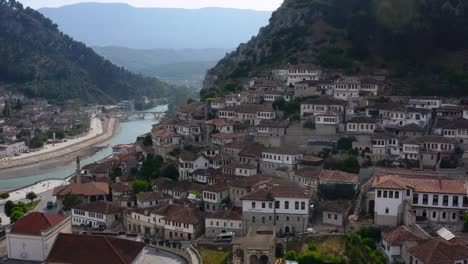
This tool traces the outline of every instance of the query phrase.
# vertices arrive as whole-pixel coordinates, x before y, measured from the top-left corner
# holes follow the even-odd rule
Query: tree
[[[26,199],[30,200],[32,204],[32,202],[35,201],[33,200],[37,198],[37,194],[33,192],[30,192],[26,194]]]
[[[19,219],[25,215],[25,213],[20,210],[14,210],[11,215],[10,217],[10,221],[13,223],[17,221]]]
[[[13,203],[11,200],[9,200],[5,203],[4,208],[4,212],[7,217],[10,217],[14,207],[15,207],[14,201]]]
[[[5,199],[9,198],[10,194],[9,196],[9,193],[0,193],[0,199]]]
[[[463,230],[464,232],[468,232],[468,213],[465,213],[464,216],[464,221]]]
[[[179,176],[179,172],[177,167],[175,165],[171,164],[169,164],[164,167],[161,172],[161,176],[167,178],[171,179],[175,181],[177,180]]]
[[[138,179],[135,179],[132,184],[133,193],[134,195],[138,195],[140,193],[150,191],[150,184],[146,181]]]
[[[69,210],[73,207],[80,204],[81,202],[81,200],[79,196],[70,192],[70,193],[65,194],[63,200],[63,206],[64,210]]]
[[[352,145],[353,141],[355,141],[354,139],[347,137],[342,137],[344,138],[340,138],[337,143],[337,149],[339,150],[343,150],[348,151],[348,150],[352,149]]]
[[[151,135],[147,135],[144,139],[143,141],[143,145],[146,146],[151,146],[153,145],[153,141]]]

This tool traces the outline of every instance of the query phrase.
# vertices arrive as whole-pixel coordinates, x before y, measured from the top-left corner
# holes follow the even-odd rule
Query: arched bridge
[[[103,114],[109,117],[117,118],[121,120],[125,120],[140,119],[142,120],[149,116],[153,118],[155,120],[161,119],[166,113],[167,112],[162,112],[142,111],[132,111],[128,112],[115,112]]]

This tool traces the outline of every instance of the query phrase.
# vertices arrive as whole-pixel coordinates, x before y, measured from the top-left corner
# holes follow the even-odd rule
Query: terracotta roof
[[[405,179],[402,178],[397,175],[384,175],[382,176],[378,176],[374,178],[372,185],[373,188],[380,189],[389,189],[404,190],[410,188],[414,189],[414,185],[410,182]]]
[[[72,208],[75,209],[90,212],[92,212],[106,215],[109,214],[113,214],[118,213],[123,210],[122,209],[121,207],[117,206],[116,207],[113,203],[102,201],[95,201],[97,202],[86,203],[80,204]]]
[[[355,117],[346,122],[347,123],[368,123],[373,124],[378,122],[374,119],[369,117]]]
[[[232,126],[233,124],[233,123],[228,121],[225,119],[213,119],[209,120],[205,122],[207,125],[222,126]]]
[[[358,176],[357,174],[353,174],[340,171],[324,170],[323,170],[319,177],[320,177],[320,180],[325,181],[334,182],[347,183],[351,183],[356,184],[358,181]]]
[[[157,131],[153,131],[152,133],[154,137],[163,138],[168,138],[177,137],[178,135],[174,132],[170,130],[155,130]]]
[[[107,263],[119,264],[117,263],[128,264],[133,263],[135,259],[139,256],[145,245],[144,243],[107,236],[95,236],[72,234],[65,234],[61,233],[58,236],[52,248],[47,260],[48,263],[100,264]]]
[[[137,200],[142,201],[155,201],[165,199],[169,199],[172,197],[169,195],[164,193],[158,192],[146,192],[142,193],[139,193],[137,196]]]
[[[262,151],[263,152],[266,148],[265,146],[259,143],[255,143],[247,146],[238,154],[240,156],[244,156],[254,158],[261,158]]]
[[[220,211],[209,214],[206,217],[206,219],[215,219],[234,220],[242,220],[242,215],[232,210],[222,210],[224,211]]]
[[[250,141],[233,141],[235,142],[231,142],[224,145],[224,148],[228,148],[241,150],[245,148],[247,146],[253,143],[249,142]]]
[[[196,225],[204,221],[205,216],[203,212],[198,209],[186,206],[174,204],[164,205],[158,208],[155,213],[159,215],[163,215],[164,217],[163,219],[167,221],[171,221],[188,224],[192,224]]]
[[[229,188],[228,185],[227,185],[223,183],[217,183],[219,184],[210,185],[206,187],[204,191],[215,192],[221,192],[227,190]]]
[[[112,185],[112,190],[118,192],[126,192],[131,191],[133,190],[130,182],[119,182]]]
[[[244,136],[243,134],[224,133],[219,133],[215,134],[212,134],[211,137],[217,139],[223,139],[221,140],[228,139],[233,139],[240,138]]]
[[[60,223],[65,218],[61,216],[48,214],[40,212],[32,212],[16,221],[11,229],[11,233],[27,235],[41,235],[41,231],[45,231],[54,226]]]
[[[290,123],[288,120],[284,121],[279,121],[267,119],[262,119],[257,127],[264,127],[281,128],[288,128]]]
[[[264,153],[270,153],[288,155],[298,155],[302,154],[302,151],[298,150],[300,149],[289,147],[276,147],[272,148],[266,148],[261,152]]]
[[[321,162],[324,160],[320,158],[312,155],[304,155],[303,160],[303,161],[308,162]]]
[[[101,182],[88,182],[90,183],[76,184],[71,184],[63,186],[56,187],[53,192],[53,196],[63,196],[68,193],[71,193],[82,196],[109,195],[109,186],[107,183]]]
[[[248,177],[242,176],[237,177],[230,181],[229,182],[229,186],[245,188],[250,188],[258,184],[266,183],[270,181],[271,181],[271,177],[262,176],[260,175],[255,175],[257,176],[252,176]]]
[[[317,168],[309,168],[305,167],[307,168],[302,168],[296,171],[296,175],[306,178],[315,179],[319,179],[319,177],[321,173],[321,169]]]
[[[411,255],[416,258],[420,261],[425,264],[451,264],[457,261],[464,260],[468,258],[468,248],[461,245],[451,244],[447,242],[437,239],[430,239],[423,242],[418,245],[413,247],[408,250],[409,255]]]
[[[323,211],[329,212],[333,212],[346,214],[351,208],[352,204],[352,201],[350,200],[327,200],[329,201],[324,201],[319,204]]]
[[[424,132],[425,130],[424,128],[413,123],[400,127],[395,128],[401,131],[415,131]]]
[[[161,177],[156,179],[155,179],[151,181],[152,186],[158,186],[158,187],[160,186],[169,185],[174,183],[174,181],[168,178]]]
[[[185,152],[179,155],[179,159],[181,159],[183,161],[193,161],[197,160],[200,156],[200,155],[190,152]]]
[[[413,188],[416,192],[425,193],[434,193],[457,194],[465,194],[468,192],[465,188],[466,181],[455,179],[440,178],[432,176],[426,176],[428,177],[421,176],[417,177],[394,175],[383,176],[375,176],[373,184],[373,188],[400,189]]]
[[[302,102],[301,101],[301,105],[306,104],[326,105],[340,105],[345,106],[349,103],[347,101],[336,99],[332,97],[324,96],[317,98],[313,98],[307,99]]]
[[[468,120],[462,118],[454,121],[453,121],[446,125],[441,128],[443,129],[468,129]]]
[[[384,232],[383,233],[383,240],[384,240],[391,246],[399,246],[403,245],[403,243],[411,241],[418,241],[424,239],[415,234],[414,230],[406,226],[398,226],[400,227],[392,228]]]
[[[290,185],[286,186],[278,186],[261,188],[258,190],[250,193],[242,197],[241,200],[250,200],[271,201],[275,198],[281,197],[284,198],[308,198],[308,196],[305,189],[300,187],[296,185]]]

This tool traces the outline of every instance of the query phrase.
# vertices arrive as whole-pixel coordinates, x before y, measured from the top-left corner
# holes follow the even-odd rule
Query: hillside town
[[[67,184],[53,189],[55,215],[48,212],[32,212],[16,220],[6,231],[8,259],[54,263],[92,263],[91,256],[101,259],[103,263],[145,263],[147,244],[157,250],[167,249],[181,256],[189,263],[201,263],[204,249],[209,246],[223,248],[229,256],[226,263],[362,263],[365,258],[371,263],[439,264],[468,264],[468,98],[385,96],[391,84],[384,75],[351,76],[308,65],[285,65],[247,80],[220,98],[210,98],[203,102],[191,102],[160,119],[147,134],[139,136],[134,143],[113,146],[111,156],[83,167],[79,156],[76,161],[76,171]],[[12,134],[11,142],[15,142],[21,131],[56,131],[55,124],[63,131],[68,131],[83,112],[46,107],[39,109],[40,102],[25,102],[15,115],[15,125],[2,124],[2,137]],[[326,237],[338,237],[347,242],[348,254],[314,261],[305,262],[294,244]],[[127,237],[138,238],[135,242]]]

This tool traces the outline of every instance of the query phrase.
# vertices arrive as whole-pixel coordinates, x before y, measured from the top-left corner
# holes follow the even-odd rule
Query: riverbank
[[[93,152],[97,151],[96,146],[105,142],[111,139],[117,131],[119,127],[119,120],[112,118],[111,119],[102,121],[102,132],[98,135],[80,141],[61,148],[38,155],[11,160],[0,164],[0,179],[4,179],[16,177],[14,173],[10,173],[14,170],[33,168],[39,166],[44,166],[56,163],[68,163],[70,158],[74,158],[82,152],[84,152],[85,156],[90,156]],[[89,150],[94,148],[96,150],[89,152]]]

